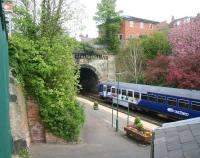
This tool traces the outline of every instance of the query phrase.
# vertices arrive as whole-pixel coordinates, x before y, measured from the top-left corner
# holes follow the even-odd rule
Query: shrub
[[[78,82],[79,73],[76,65],[72,55],[72,46],[67,45],[70,43],[71,39],[66,37],[62,37],[56,38],[49,47],[48,40],[44,38],[35,42],[31,40],[26,37],[19,35],[13,35],[10,40],[9,48],[10,50],[10,64],[14,69],[17,75],[17,77],[23,84],[28,95],[33,96],[35,100],[39,103],[40,107],[41,116],[49,131],[58,136],[70,141],[77,140],[80,130],[84,122],[84,112],[82,107],[76,102],[75,97],[77,92]]]
[[[136,117],[134,123],[134,125],[136,125],[140,123],[141,123],[141,121],[140,117]]]
[[[138,122],[140,123],[136,124],[136,128],[140,131],[143,131],[144,129],[143,123],[142,122]]]

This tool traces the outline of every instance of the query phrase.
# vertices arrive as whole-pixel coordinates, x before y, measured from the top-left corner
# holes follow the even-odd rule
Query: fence
[[[9,87],[8,89],[9,84],[8,69],[9,69],[8,60],[8,43],[6,33],[5,16],[2,7],[2,0],[0,0],[0,158],[10,158],[11,156],[11,133],[10,129],[9,112]]]

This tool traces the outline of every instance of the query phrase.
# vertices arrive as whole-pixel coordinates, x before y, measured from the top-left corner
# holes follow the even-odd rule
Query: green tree
[[[73,52],[77,42],[65,34],[60,23],[61,19],[61,12],[59,8],[63,8],[62,0],[56,1],[59,5],[54,10],[53,14],[43,14],[50,11],[54,8],[49,7],[50,0],[43,0],[42,5],[45,5],[42,8],[42,17],[38,24],[35,24],[34,17],[29,10],[28,0],[27,0],[24,6],[17,8],[18,14],[14,22],[16,28],[17,28],[15,32],[9,40],[10,65],[14,70],[18,79],[24,85],[27,95],[32,96],[39,103],[42,119],[49,131],[68,140],[77,140],[84,121],[84,112],[82,107],[77,103],[76,98],[79,74],[78,67],[75,62],[73,56]],[[36,26],[38,28],[28,29]],[[20,28],[21,25],[24,28]]]
[[[122,45],[117,56],[117,68],[119,72],[124,72],[123,76],[124,78],[122,79],[128,82],[140,83],[142,82],[144,66],[145,64],[145,58],[144,54],[143,49],[140,45],[138,40],[132,39],[134,40],[129,40],[127,43]]]
[[[148,59],[152,59],[156,57],[158,53],[165,54],[163,55],[168,55],[172,53],[171,49],[168,39],[168,31],[157,31],[152,34],[153,35],[145,36],[140,38],[141,46],[143,47],[145,55]]]
[[[118,50],[120,42],[118,36],[118,35],[120,31],[120,27],[121,21],[120,12],[117,12],[116,9],[116,0],[101,0],[101,3],[98,3],[97,6],[97,11],[95,16],[94,17],[94,18],[99,25],[98,25],[100,36],[100,41],[101,43],[106,45],[108,49],[109,50],[115,52]]]

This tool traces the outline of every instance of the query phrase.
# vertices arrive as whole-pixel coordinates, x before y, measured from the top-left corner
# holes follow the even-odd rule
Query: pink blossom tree
[[[169,38],[172,48],[173,53],[173,57],[171,61],[168,69],[167,82],[170,85],[181,88],[196,89],[200,89],[200,17],[197,17],[193,22],[186,24],[178,26],[179,27],[172,28],[169,34]]]

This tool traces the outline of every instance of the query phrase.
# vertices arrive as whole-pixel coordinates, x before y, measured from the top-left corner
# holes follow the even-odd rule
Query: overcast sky
[[[198,12],[199,14],[200,12],[200,0],[117,0],[117,10],[122,10],[123,12],[122,16],[123,15],[135,16],[136,17],[143,18],[156,21],[163,21],[167,20],[168,22],[170,21],[172,16],[176,18],[180,18],[186,16],[196,16]],[[85,13],[87,18],[85,19],[83,23],[85,26],[85,28],[83,32],[84,35],[87,34],[91,37],[97,37],[98,35],[95,20],[94,22],[93,17],[96,11],[96,5],[102,0],[79,0],[85,7]]]

